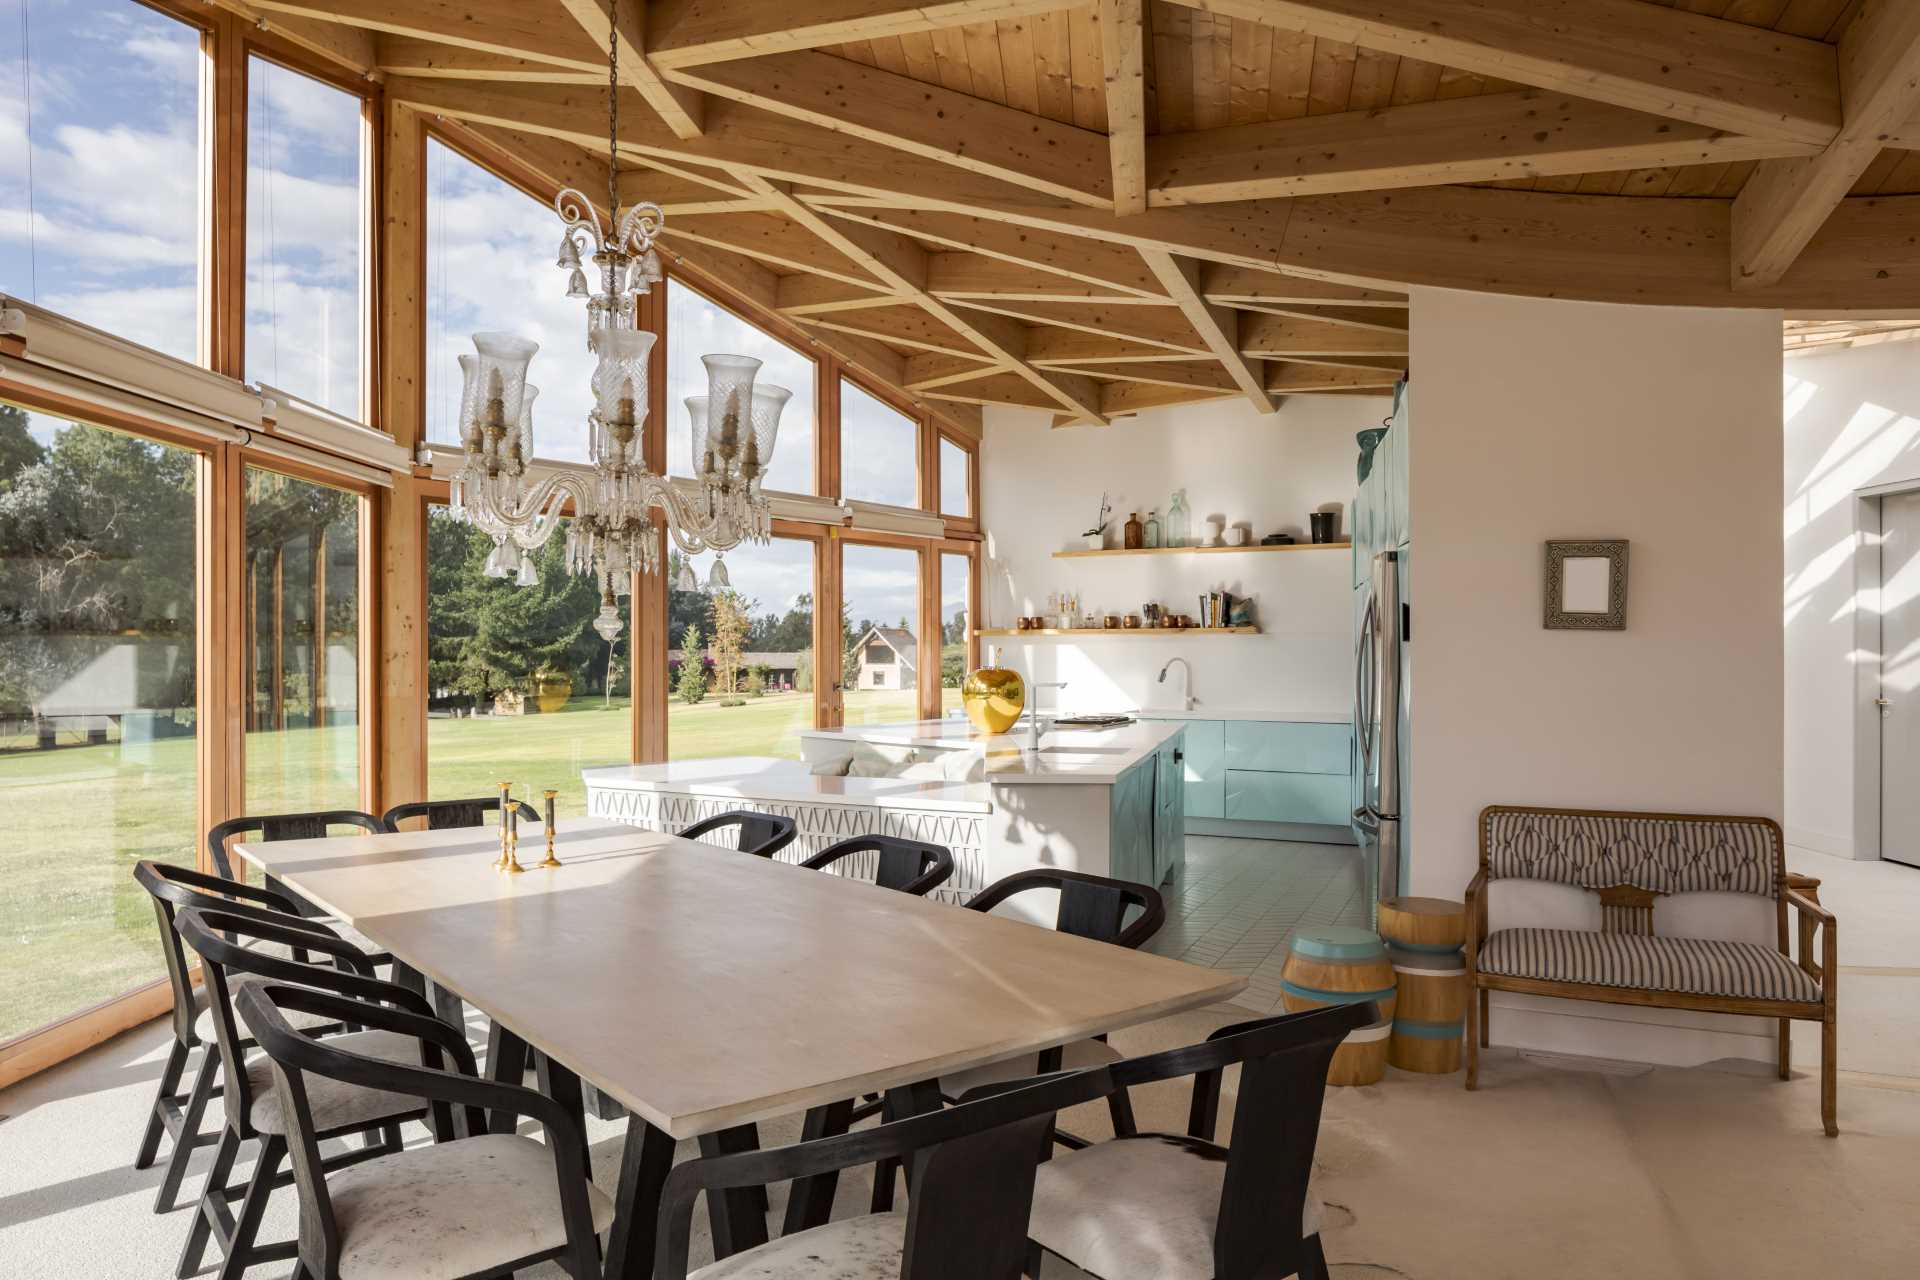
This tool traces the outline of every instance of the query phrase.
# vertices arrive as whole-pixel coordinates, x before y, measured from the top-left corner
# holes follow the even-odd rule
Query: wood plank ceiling
[[[1780,308],[1801,321],[1920,315],[1920,5],[1904,0],[1096,0],[784,0],[778,4],[618,0],[623,96],[623,195],[665,205],[670,246],[692,267],[787,316],[832,350],[968,429],[982,404],[1016,404],[1052,411],[1056,424],[1096,423],[1152,405],[1237,396],[1266,412],[1284,394],[1380,394],[1407,368],[1407,286],[1425,284],[1594,300]],[[554,181],[605,180],[605,51],[612,0],[217,0],[383,82],[388,100],[425,113]]]

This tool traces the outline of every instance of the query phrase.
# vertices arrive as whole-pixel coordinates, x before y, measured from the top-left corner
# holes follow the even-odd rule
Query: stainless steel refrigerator
[[[1376,900],[1400,896],[1405,849],[1403,824],[1406,711],[1405,646],[1410,619],[1405,599],[1407,554],[1404,548],[1375,552],[1366,581],[1362,584],[1355,658],[1355,733],[1358,779],[1354,829],[1371,874]]]

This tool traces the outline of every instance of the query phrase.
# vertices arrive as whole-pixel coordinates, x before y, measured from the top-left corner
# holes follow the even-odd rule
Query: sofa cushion
[[[1208,1280],[1214,1275],[1214,1236],[1227,1163],[1227,1149],[1187,1136],[1143,1134],[1136,1137],[1116,1138],[1055,1156],[1038,1166],[1029,1231],[1030,1239],[1100,1280]],[[1319,1233],[1320,1204],[1310,1184],[1304,1208],[1301,1238]]]
[[[1806,1002],[1821,1000],[1818,983],[1775,949],[1750,943],[1564,930],[1522,928],[1493,932],[1479,950],[1478,965],[1480,972],[1515,977],[1689,994]]]
[[[1709,891],[1772,895],[1780,864],[1778,828],[1759,819],[1644,817],[1629,814],[1534,812],[1493,807],[1483,815],[1483,838],[1489,879],[1515,878],[1555,881],[1593,890],[1626,883],[1660,893]]]

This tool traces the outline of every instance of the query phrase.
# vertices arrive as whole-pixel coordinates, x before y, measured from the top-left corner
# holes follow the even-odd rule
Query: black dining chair
[[[266,1053],[285,1126],[302,1211],[294,1280],[338,1280],[343,1275],[502,1277],[552,1258],[577,1280],[600,1277],[597,1233],[612,1225],[612,1201],[583,1176],[587,1156],[584,1134],[565,1108],[537,1090],[479,1078],[471,1049],[438,1019],[279,982],[253,982],[235,1000],[241,1016]],[[330,1136],[326,1100],[341,1088],[431,1101],[435,1108],[462,1108],[470,1136],[385,1154],[348,1168],[322,1157],[319,1144]],[[293,1026],[295,1014],[331,1017],[366,1025],[370,1032],[415,1044],[416,1063],[365,1054],[347,1037],[315,1040]],[[512,1132],[488,1132],[487,1111],[532,1118],[544,1128],[544,1142]]]
[[[243,913],[258,912],[296,928],[326,932],[325,926],[298,916],[291,901],[268,890],[151,859],[136,863],[132,875],[153,902],[172,1001],[172,1041],[133,1166],[143,1170],[155,1164],[163,1137],[171,1144],[153,1209],[157,1214],[173,1209],[193,1151],[218,1141],[218,1132],[203,1132],[201,1126],[208,1102],[218,1094],[219,1057],[204,988],[193,984],[190,964],[174,925],[178,908],[210,903]],[[190,1090],[181,1094],[180,1087],[196,1049],[201,1053]]]
[[[797,824],[790,817],[734,809],[699,821],[677,832],[680,837],[695,840],[731,829],[735,830],[738,850],[753,855],[770,858],[791,843],[797,837]]]
[[[408,802],[392,806],[380,818],[383,830],[389,833],[399,833],[401,822],[425,817],[427,830],[440,830],[485,827],[488,815],[500,813],[502,806],[498,795],[466,799]],[[543,826],[540,812],[526,801],[516,799],[511,802],[519,822],[532,824],[536,830]]]
[[[803,860],[800,865],[806,869],[825,870],[849,858],[871,854],[875,855],[873,882],[881,887],[923,897],[950,878],[955,866],[951,851],[941,845],[882,835],[865,835],[840,841]]]
[[[989,912],[1021,893],[1057,891],[1056,931],[1136,950],[1157,933],[1165,918],[1164,902],[1158,891],[1148,885],[1054,868],[1037,868],[1011,874],[984,889],[965,904],[965,909]],[[1061,1045],[1057,1062],[1045,1062],[1032,1055],[980,1066],[940,1078],[941,1093],[949,1099],[986,1084],[1033,1074],[1039,1070],[1083,1067],[1118,1061],[1121,1055],[1106,1044],[1103,1036]],[[1121,1090],[1110,1100],[1116,1132],[1130,1132],[1133,1122],[1126,1094]],[[1076,1141],[1066,1134],[1060,1139],[1069,1146]]]
[[[1311,1175],[1329,1064],[1346,1035],[1376,1019],[1372,1003],[1333,1006],[1223,1027],[1202,1043],[1116,1063],[1107,1069],[1115,1089],[1193,1077],[1187,1134],[1128,1134],[1061,1154],[1042,1165],[1037,1174],[1029,1232],[1033,1244],[1025,1274],[1038,1276],[1042,1251],[1052,1253],[1100,1280],[1201,1280],[1208,1277],[1299,1276],[1300,1280],[1327,1280],[1318,1201],[1311,1192]],[[1214,1142],[1225,1069],[1240,1066],[1230,1147]]]
[[[325,837],[331,827],[348,826],[373,834],[384,834],[387,829],[374,815],[359,810],[342,810],[287,814],[241,816],[217,824],[208,831],[207,844],[212,863],[221,875],[229,879],[238,879],[227,851],[227,843],[235,837],[256,833],[262,842]],[[268,887],[293,900],[301,909],[300,914],[318,917],[324,912],[268,878]]]
[[[790,1195],[801,1195],[802,1182],[880,1160],[910,1162],[912,1193],[906,1215],[877,1212],[788,1233],[700,1268],[700,1280],[759,1280],[764,1277],[886,1276],[909,1280],[957,1280],[962,1277],[1012,1277],[1026,1255],[1032,1191],[1044,1133],[1057,1110],[1095,1099],[1111,1086],[1104,1068],[997,1085],[952,1108],[775,1149],[710,1156],[680,1164],[668,1175],[661,1195],[654,1272],[655,1280],[687,1280],[695,1198],[705,1194],[710,1210],[715,1203],[774,1182],[794,1181]]]
[[[281,1170],[289,1152],[291,1133],[267,1059],[246,1053],[254,1039],[235,1018],[234,995],[263,981],[283,981],[355,998],[342,1006],[357,1013],[382,1004],[431,1019],[432,1009],[416,991],[378,979],[366,957],[344,940],[224,909],[193,905],[177,912],[176,928],[184,942],[200,955],[222,1070],[225,1123],[181,1257],[179,1276],[198,1274],[210,1239],[222,1248],[221,1280],[236,1280],[248,1267],[294,1256],[292,1244],[259,1245],[257,1235],[271,1191],[289,1183]],[[315,1122],[324,1137],[363,1137],[367,1145],[331,1158],[339,1167],[402,1149],[400,1123],[425,1117],[429,1105],[419,1097],[346,1082],[311,1095]],[[349,1051],[394,1062],[420,1062],[417,1038],[366,1028],[331,1038]],[[243,1189],[228,1182],[244,1143],[258,1143],[257,1161]],[[460,1031],[432,1019],[441,1030],[435,1042],[455,1054],[472,1052]],[[331,1009],[305,1012],[293,1033],[308,1041],[314,1018],[326,1019]],[[325,956],[332,964],[305,963],[270,949],[276,946]],[[435,1113],[432,1128],[436,1138],[451,1135],[451,1112]],[[331,1020],[359,1028],[370,1024],[357,1018]]]

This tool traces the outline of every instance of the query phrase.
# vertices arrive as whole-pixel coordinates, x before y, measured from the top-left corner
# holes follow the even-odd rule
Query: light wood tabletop
[[[668,835],[588,819],[558,824],[559,869],[532,869],[543,853],[533,840],[521,846],[526,873],[510,877],[492,870],[498,837],[475,829],[239,844],[240,856],[326,909],[676,1139],[700,1135],[913,1082],[1227,999],[1245,987],[1243,978]]]

